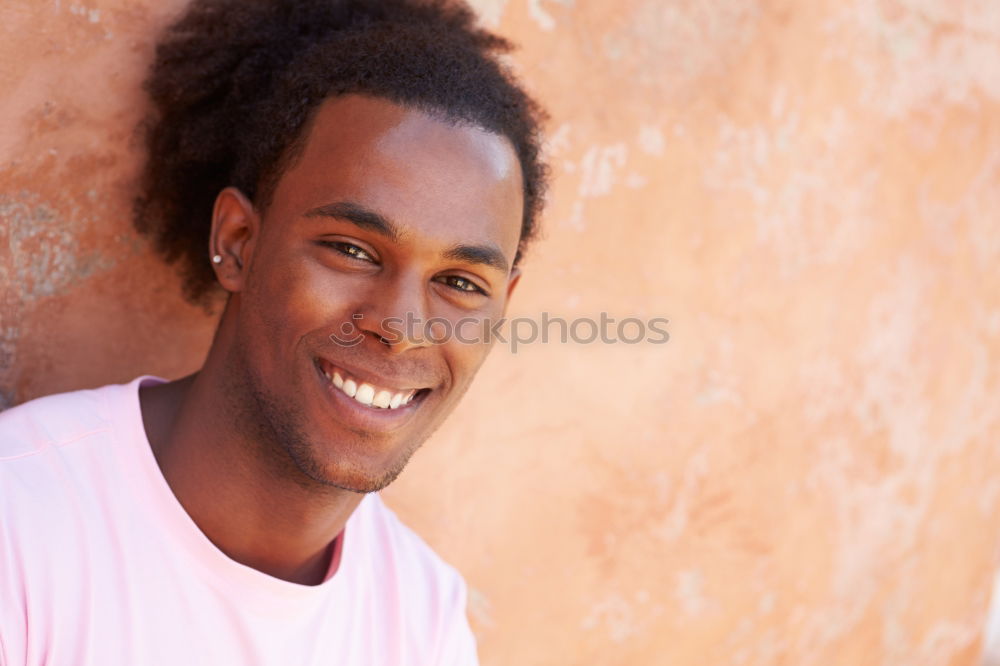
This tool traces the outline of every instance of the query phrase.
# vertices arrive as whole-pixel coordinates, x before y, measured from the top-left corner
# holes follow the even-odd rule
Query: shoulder
[[[77,583],[94,574],[95,546],[109,528],[108,502],[122,492],[121,474],[116,473],[117,453],[113,446],[118,421],[129,416],[128,385],[113,385],[57,394],[35,399],[0,413],[0,590],[12,591],[0,604],[0,627],[13,629],[7,636],[28,636],[30,610],[56,607],[51,603],[71,605],[81,589]],[[18,647],[6,644],[8,650]]]
[[[0,531],[12,531],[19,526],[24,534],[36,534],[30,527],[40,523],[63,524],[79,507],[82,495],[94,489],[95,474],[109,457],[114,434],[108,392],[119,387],[110,386],[57,394],[35,399],[0,413],[0,502]],[[103,481],[98,472],[96,480]]]
[[[35,399],[0,413],[0,489],[0,520],[13,511],[29,521],[31,516],[40,517],[46,510],[55,515],[67,514],[67,506],[76,510],[84,497],[99,493],[109,483],[114,484],[114,474],[122,465],[115,445],[122,427],[138,417],[137,379],[130,383],[62,393]]]
[[[80,497],[79,451],[109,436],[110,428],[107,417],[106,402],[100,389],[69,392],[35,399],[0,413],[0,547],[8,553],[0,558],[0,574],[6,565],[39,566],[38,562],[55,555],[63,547],[77,545],[70,538],[76,534],[74,520]],[[24,553],[33,554],[30,560]]]
[[[38,398],[0,412],[0,465],[7,461],[28,457],[42,453],[52,447],[59,447],[110,430],[111,426],[108,410],[108,392],[118,387],[108,386],[97,389],[91,389],[62,393]]]

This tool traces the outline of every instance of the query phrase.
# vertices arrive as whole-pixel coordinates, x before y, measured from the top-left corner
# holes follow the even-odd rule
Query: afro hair
[[[548,172],[540,156],[540,127],[546,116],[499,59],[513,48],[507,40],[477,26],[474,13],[458,0],[193,0],[183,15],[169,27],[159,44],[145,88],[151,100],[151,112],[142,125],[148,154],[135,207],[135,228],[150,237],[167,262],[180,264],[187,299],[205,304],[219,289],[206,254],[214,199],[225,186],[236,186],[264,211],[278,181],[301,147],[310,120],[323,100],[343,94],[366,94],[427,112],[457,123],[467,123],[508,138],[517,153],[523,173],[524,206],[516,266],[536,231]]]

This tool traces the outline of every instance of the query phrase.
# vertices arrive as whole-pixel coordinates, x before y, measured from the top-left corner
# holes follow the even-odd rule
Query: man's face
[[[230,304],[237,317],[230,360],[238,365],[246,395],[253,396],[255,416],[304,474],[322,483],[362,492],[378,490],[393,480],[416,449],[444,419],[467,388],[491,346],[483,334],[483,322],[501,318],[517,278],[511,266],[519,238],[523,201],[521,173],[515,152],[507,139],[470,126],[458,126],[380,99],[349,95],[327,101],[318,111],[297,161],[281,178],[263,218],[250,225],[240,252],[244,262],[241,285]],[[463,343],[453,336],[443,343],[412,339],[430,333],[439,336],[459,325]],[[438,325],[427,331],[423,324],[436,318]]]

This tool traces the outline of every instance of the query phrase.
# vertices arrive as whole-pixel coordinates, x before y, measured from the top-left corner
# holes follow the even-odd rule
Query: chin
[[[334,470],[325,470],[320,479],[314,479],[326,485],[361,494],[366,494],[380,491],[392,483],[402,470],[390,470],[373,473],[368,471],[347,471],[339,468]]]
[[[357,454],[352,455],[350,451],[335,451],[311,449],[304,451],[295,447],[286,447],[291,458],[300,472],[313,481],[323,485],[364,494],[380,491],[397,478],[410,458],[409,454],[400,462],[380,460],[357,460]]]

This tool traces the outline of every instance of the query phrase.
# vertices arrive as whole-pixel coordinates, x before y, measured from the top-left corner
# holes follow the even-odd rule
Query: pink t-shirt
[[[0,666],[60,666],[253,665],[302,666],[321,663],[348,666],[476,664],[475,643],[465,616],[466,587],[461,577],[386,508],[377,495],[366,495],[344,528],[339,559],[324,582],[312,587],[280,580],[230,559],[203,534],[175,498],[159,469],[143,429],[137,387],[164,380],[144,375],[129,383],[44,397],[0,413]]]

